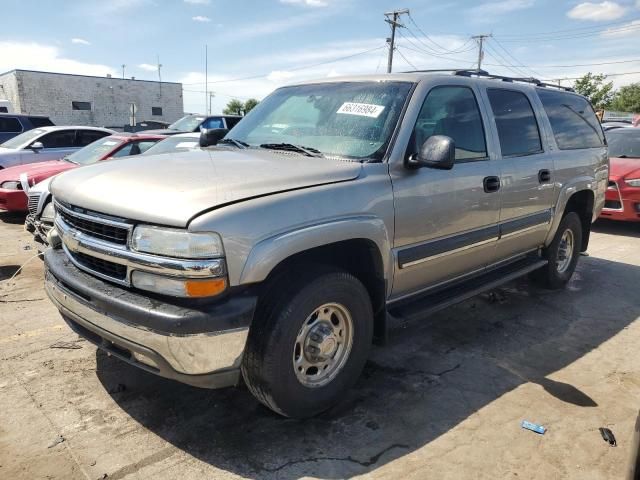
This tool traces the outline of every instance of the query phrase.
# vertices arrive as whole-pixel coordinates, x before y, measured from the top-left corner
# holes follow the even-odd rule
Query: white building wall
[[[2,99],[10,101],[14,109],[14,113],[20,113],[19,97],[18,86],[16,77],[15,72],[9,72],[8,74],[0,76],[0,99]]]
[[[122,126],[129,124],[129,103],[135,103],[137,107],[136,121],[157,120],[171,123],[183,116],[182,84],[176,83],[158,82],[102,77],[96,77],[17,70],[0,77],[0,84],[11,84],[10,77],[14,77],[14,87],[5,87],[10,91],[18,90],[15,103],[10,97],[16,112],[34,115],[48,115],[56,125]],[[71,104],[75,102],[91,102],[91,110],[74,110]],[[152,107],[162,107],[162,115],[152,115]]]

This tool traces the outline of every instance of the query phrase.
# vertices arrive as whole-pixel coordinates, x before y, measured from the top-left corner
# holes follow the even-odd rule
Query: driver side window
[[[432,89],[425,100],[418,116],[410,144],[411,154],[419,151],[421,145],[432,135],[444,135],[452,138],[455,144],[456,156],[456,162],[473,161],[487,158],[486,140],[481,116],[474,93],[470,88],[459,86],[440,86]]]

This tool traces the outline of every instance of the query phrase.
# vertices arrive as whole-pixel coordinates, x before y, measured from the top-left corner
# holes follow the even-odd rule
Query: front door
[[[546,146],[542,132],[543,119],[535,115],[533,105],[538,105],[538,100],[524,91],[506,88],[487,88],[486,93],[493,115],[501,153],[501,158],[498,164],[500,168],[502,203],[500,218],[500,236],[492,263],[502,261],[534,249],[544,243],[552,216],[551,210],[554,193],[554,167],[551,153]]]
[[[391,168],[396,217],[394,250],[396,266],[392,292],[392,300],[416,293],[452,279],[483,270],[489,257],[493,252],[498,235],[498,221],[500,206],[500,196],[497,165],[490,158],[485,129],[488,120],[478,106],[477,91],[468,85],[437,85],[428,91],[419,112],[407,150],[406,155],[414,154],[430,135],[446,135],[454,140],[456,148],[456,161],[452,170]]]
[[[38,138],[33,142],[41,142],[44,148],[37,151],[33,151],[28,147],[25,148],[21,157],[21,163],[25,164],[30,163],[47,161],[60,159],[80,149],[75,142],[76,130],[70,129],[68,130],[55,130]]]

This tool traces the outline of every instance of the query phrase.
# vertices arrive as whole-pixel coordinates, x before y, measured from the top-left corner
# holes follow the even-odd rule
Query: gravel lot
[[[629,443],[640,404],[640,293],[640,225],[596,224],[588,256],[581,258],[575,278],[565,291],[549,292],[534,288],[524,279],[435,315],[420,323],[407,324],[398,318],[386,347],[375,347],[362,379],[335,410],[304,422],[282,419],[257,403],[244,388],[210,391],[185,386],[150,375],[106,355],[70,331],[44,294],[42,261],[35,257],[13,281],[7,279],[38,250],[22,227],[23,217],[0,215],[0,479],[139,479],[264,478],[295,479],[305,477],[334,479],[357,476],[396,479],[524,478],[623,479],[630,456]],[[544,436],[519,428],[523,418],[544,425],[549,429]],[[601,438],[597,427],[608,426],[617,436],[618,446],[612,449]]]

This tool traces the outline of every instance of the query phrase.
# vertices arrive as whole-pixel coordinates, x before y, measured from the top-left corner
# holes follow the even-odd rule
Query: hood
[[[267,150],[243,150],[209,149],[158,155],[141,156],[101,163],[66,172],[56,177],[51,185],[52,192],[56,198],[67,203],[106,214],[157,224],[182,227],[186,226],[191,218],[203,211],[245,199],[278,193],[284,191],[356,179],[362,168],[360,163],[280,153]]]
[[[0,181],[19,180],[22,173],[26,173],[29,180],[30,185],[37,183],[52,175],[77,167],[77,165],[67,161],[54,160],[23,165],[19,165],[5,169],[0,170]]]
[[[631,173],[635,171],[640,170],[640,158],[624,158],[610,157],[610,177],[612,180],[616,180],[620,178],[628,177]]]

